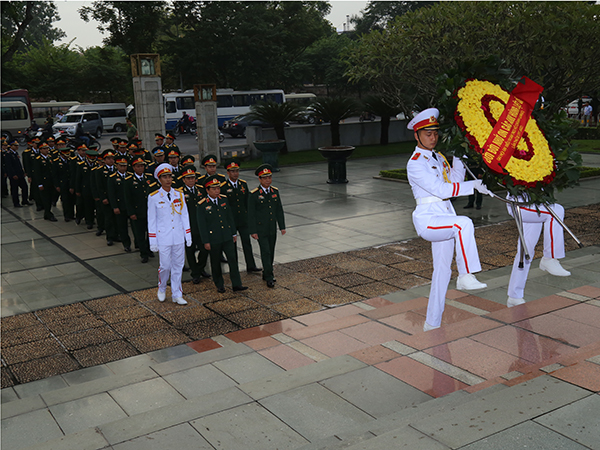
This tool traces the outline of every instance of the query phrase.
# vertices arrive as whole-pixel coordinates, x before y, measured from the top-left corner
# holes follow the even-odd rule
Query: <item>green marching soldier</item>
[[[219,293],[225,293],[224,281],[220,264],[221,254],[226,254],[230,271],[230,276],[232,283],[233,291],[242,291],[248,288],[242,284],[235,252],[235,245],[236,235],[232,212],[228,205],[227,197],[220,195],[220,180],[215,176],[206,178],[204,186],[208,196],[199,202],[196,210],[201,238],[205,248],[210,254],[213,281]]]
[[[75,219],[74,212],[74,196],[70,191],[71,184],[70,175],[71,169],[70,165],[71,149],[62,145],[66,142],[59,138],[57,145],[60,153],[53,163],[53,169],[54,185],[61,198],[63,213],[65,222]]]
[[[177,189],[181,188],[182,181],[180,178],[182,171],[182,167],[179,162],[181,154],[179,148],[176,146],[167,149],[167,156],[168,162],[172,167],[173,187]]]
[[[217,158],[215,155],[209,154],[202,159],[202,164],[205,169],[206,173],[198,179],[198,183],[204,186],[207,179],[212,176],[216,176],[220,182],[221,188],[227,180],[225,176],[221,174],[217,173]]]
[[[197,285],[200,281],[200,277],[210,278],[211,275],[205,270],[209,255],[209,251],[205,249],[201,239],[196,212],[196,206],[202,198],[203,189],[197,183],[197,175],[195,165],[185,165],[181,177],[183,181],[182,191],[184,195],[189,214],[192,238],[192,246],[185,248],[186,256],[191,273],[193,283]],[[196,257],[196,251],[200,252]]]
[[[225,164],[228,176],[226,183],[221,188],[223,194],[227,196],[231,208],[232,208],[234,220],[238,235],[241,241],[247,270],[247,272],[259,272],[262,270],[256,267],[256,263],[254,258],[250,236],[248,229],[248,200],[250,191],[247,182],[239,178],[240,163],[236,158]]]
[[[286,231],[283,207],[278,189],[271,186],[272,180],[272,167],[268,164],[264,164],[256,169],[255,173],[259,178],[260,186],[250,192],[248,210],[249,232],[252,237],[258,240],[261,254],[261,259],[263,267],[263,278],[269,288],[273,288],[275,280],[273,270],[275,247],[277,236],[277,226],[281,230],[281,234],[285,235]]]
[[[50,148],[47,143],[44,143],[39,146],[40,154],[33,162],[33,176],[34,174],[33,182],[39,191],[39,195],[44,212],[44,219],[49,221],[56,222],[57,220],[52,212],[52,204],[54,192],[55,192],[53,180],[53,164],[50,158],[49,153]]]
[[[94,216],[95,204],[92,191],[92,169],[97,166],[96,160],[98,156],[98,152],[93,149],[88,149],[84,144],[86,157],[84,161],[78,163],[76,186],[76,193],[77,197],[81,197],[81,203],[86,224],[88,229],[91,230],[94,224]]]
[[[117,170],[113,174],[109,176],[107,189],[110,205],[113,210],[116,224],[117,233],[126,253],[131,253],[131,240],[128,231],[128,216],[125,198],[125,179],[131,175],[127,170],[129,160],[121,156],[115,160]]]
[[[107,186],[108,177],[114,172],[114,154],[113,150],[109,149],[101,153],[98,158],[98,164],[92,171],[92,188],[93,196],[95,201],[97,228],[96,236],[100,236],[106,229],[106,235],[107,245],[111,246],[116,238],[116,227],[113,214],[108,201]]]
[[[137,241],[140,251],[141,263],[147,263],[149,257],[154,257],[154,254],[150,251],[147,220],[148,198],[149,194],[161,188],[153,177],[145,172],[146,161],[141,157],[132,160],[133,174],[125,178],[125,201],[127,213],[131,221],[131,225],[135,240]]]
[[[76,195],[77,181],[77,175],[79,168],[79,163],[85,162],[86,156],[85,152],[87,148],[85,145],[81,145],[76,148],[75,155],[71,157],[70,162],[70,191],[73,196],[76,208],[75,217],[75,221],[78,226],[84,217],[84,210],[82,198]]]
[[[44,209],[39,194],[39,190],[33,181],[35,168],[34,163],[35,159],[40,155],[38,147],[40,143],[40,138],[34,137],[29,143],[32,147],[23,151],[23,165],[26,176],[30,185],[30,200],[34,201],[36,205],[36,211],[41,211]]]

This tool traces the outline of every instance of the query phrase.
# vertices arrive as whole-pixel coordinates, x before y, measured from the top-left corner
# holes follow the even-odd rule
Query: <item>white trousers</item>
[[[455,251],[458,271],[460,275],[482,271],[474,235],[474,227],[470,218],[463,216],[434,216],[428,223],[427,229],[421,234],[422,238],[432,243],[433,266],[434,267],[427,311],[426,322],[432,326],[440,326],[445,305],[445,298],[451,276],[451,264]]]
[[[182,297],[182,283],[181,285],[182,274],[185,262],[185,244],[182,244],[158,246],[159,250],[159,267],[158,271],[159,279],[158,290],[161,292],[165,292],[167,288],[167,282],[170,276],[171,282],[171,287],[172,297],[175,298]]]
[[[533,207],[521,208],[521,214],[523,221],[523,228],[525,243],[530,257],[529,261],[523,258],[524,267],[520,270],[519,266],[521,247],[519,241],[517,243],[517,253],[514,261],[508,288],[508,296],[517,299],[523,298],[526,283],[532,260],[534,256],[535,249],[543,228],[544,232],[543,249],[543,256],[546,258],[554,258],[559,259],[564,258],[565,254],[564,245],[564,231],[562,227],[553,217],[544,206],[539,206],[540,213]],[[564,208],[558,204],[553,204],[549,206],[557,215],[562,221],[564,217]],[[509,213],[512,217],[512,209],[509,207]]]

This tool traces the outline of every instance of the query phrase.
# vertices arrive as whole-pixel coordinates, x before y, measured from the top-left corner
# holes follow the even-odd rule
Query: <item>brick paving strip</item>
[[[171,302],[169,296],[163,304],[157,301],[155,288],[17,315],[1,319],[1,388],[8,387],[169,347],[189,343],[254,327],[350,303],[374,299],[378,296],[430,283],[432,269],[430,243],[418,238],[407,241],[276,265],[277,287],[268,290],[258,275],[244,275],[243,281],[250,289],[240,294],[228,290],[225,294],[217,293],[213,283],[205,280],[198,285],[184,282],[184,296],[189,304],[182,307]],[[517,234],[514,222],[510,221],[475,229],[483,271],[512,265],[516,247]],[[600,204],[569,209],[564,220],[586,247],[600,244]],[[459,302],[450,299],[447,307],[473,314],[481,313],[477,306],[470,306],[468,297]],[[566,250],[575,250],[577,246],[570,237],[565,236]],[[408,337],[422,327],[423,315],[413,333],[402,330]],[[541,244],[537,245],[535,258],[541,257]],[[423,314],[423,305],[419,304],[414,314]],[[458,275],[453,266],[453,278]]]

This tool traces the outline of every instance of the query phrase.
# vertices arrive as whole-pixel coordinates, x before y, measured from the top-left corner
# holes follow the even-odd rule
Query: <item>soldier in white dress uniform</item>
[[[532,205],[521,208],[521,215],[523,222],[523,233],[530,260],[523,259],[523,268],[519,268],[521,247],[519,242],[508,287],[508,295],[507,306],[512,307],[524,303],[524,291],[535,249],[543,228],[544,232],[543,247],[543,255],[538,268],[555,276],[568,276],[572,274],[563,268],[558,260],[565,257],[564,242],[564,230],[543,205]],[[559,204],[553,204],[549,206],[562,221],[564,217],[564,208]],[[528,199],[522,196],[515,199],[520,203],[527,203]],[[507,204],[509,215],[513,215],[512,208]]]
[[[158,300],[162,302],[166,297],[167,282],[170,275],[172,298],[173,302],[183,305],[187,304],[182,295],[181,279],[185,260],[185,249],[184,245],[191,246],[192,242],[191,230],[188,212],[184,196],[181,190],[172,188],[172,174],[171,165],[164,163],[155,168],[154,176],[160,183],[162,187],[148,196],[148,233],[151,252],[159,251],[159,271]]]
[[[451,197],[472,195],[475,190],[485,194],[490,193],[480,180],[464,181],[465,167],[460,158],[454,157],[452,168],[443,155],[434,151],[438,141],[439,111],[434,108],[429,108],[416,115],[409,123],[407,128],[414,131],[414,136],[418,144],[407,165],[407,174],[417,205],[412,217],[418,235],[432,244],[433,263],[434,267],[424,331],[440,327],[445,304],[445,298],[451,275],[451,264],[455,250],[459,275],[456,288],[463,290],[484,289],[487,285],[478,281],[472,274],[481,270],[474,234],[474,227],[470,218],[463,216],[457,216],[450,200]]]

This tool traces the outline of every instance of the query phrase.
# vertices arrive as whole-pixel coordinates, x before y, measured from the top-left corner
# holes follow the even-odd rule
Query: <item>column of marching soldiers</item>
[[[111,138],[112,148],[99,153],[96,145],[87,146],[81,142],[69,143],[63,139],[49,138],[42,143],[37,137],[30,140],[22,155],[22,166],[17,153],[19,142],[2,140],[3,169],[7,175],[3,181],[3,197],[7,179],[10,180],[14,207],[29,206],[32,199],[38,211],[44,211],[44,219],[56,222],[52,209],[60,198],[65,222],[75,221],[76,225],[85,224],[90,231],[97,225],[96,236],[105,234],[108,247],[120,242],[125,252],[132,253],[132,243],[128,229],[130,223],[133,236],[133,246],[140,251],[141,263],[147,263],[154,255],[149,246],[147,218],[148,196],[162,188],[154,177],[155,169],[164,162],[172,166],[173,187],[181,191],[185,197],[192,231],[192,247],[186,247],[186,256],[193,283],[198,284],[202,277],[211,278],[205,267],[210,256],[213,279],[219,292],[225,292],[219,262],[228,263],[232,274],[239,273],[236,251],[227,251],[229,261],[223,257],[230,239],[235,247],[235,235],[241,242],[248,273],[261,272],[268,287],[274,287],[273,264],[277,227],[285,234],[284,214],[278,189],[271,186],[271,167],[267,165],[260,166],[255,172],[261,184],[250,192],[247,182],[239,178],[239,161],[234,159],[226,162],[227,177],[217,172],[217,157],[209,154],[201,161],[206,173],[201,175],[196,169],[194,156],[182,156],[173,135],[155,134],[156,146],[148,152],[139,140],[126,141],[118,137]],[[219,182],[221,197],[225,198],[218,214],[204,214],[203,207],[208,211],[212,206],[205,184],[214,185],[215,177]],[[263,269],[257,267],[253,254],[250,236],[258,240]],[[19,181],[13,180],[14,164],[22,167]],[[19,204],[18,188],[20,188],[23,203]],[[210,243],[211,251],[207,250],[205,243]],[[29,194],[25,180],[29,181]]]

